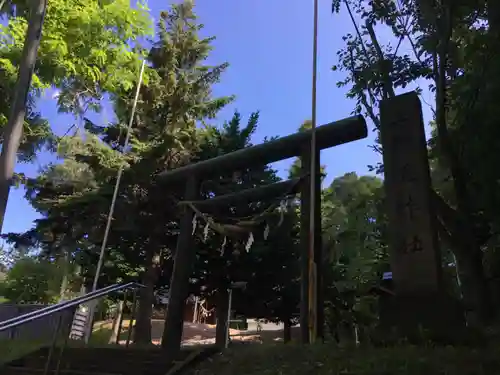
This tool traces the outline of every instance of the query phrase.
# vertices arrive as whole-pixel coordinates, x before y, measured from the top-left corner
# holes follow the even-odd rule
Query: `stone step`
[[[80,354],[85,353],[93,354],[98,353],[102,355],[103,354],[107,356],[122,356],[127,355],[140,356],[144,355],[151,356],[160,356],[165,353],[165,350],[162,348],[154,346],[148,347],[136,347],[132,346],[127,348],[123,346],[95,347],[75,347],[69,346],[65,348],[65,352],[70,353]],[[37,351],[39,353],[48,354],[50,347],[44,347]]]
[[[38,368],[20,367],[9,366],[0,369],[2,375],[44,375],[44,368]],[[67,370],[61,370],[58,375],[127,375],[124,373],[114,373],[92,372],[79,371]],[[51,375],[55,374],[55,369],[50,369],[46,375]]]
[[[160,348],[125,348],[121,347],[85,348],[68,347],[64,350],[59,367],[59,375],[164,375],[174,364],[182,362],[193,350],[182,350],[174,363],[169,363],[164,350]],[[11,363],[6,372],[0,371],[0,375],[43,375],[44,370],[49,352],[49,348],[43,348],[35,352]],[[53,353],[48,374],[54,373],[59,357],[60,349],[56,348]]]
[[[97,348],[64,348],[63,357],[68,360],[84,361],[111,361],[116,360],[129,362],[152,361],[157,361],[161,362],[166,360],[166,355],[164,350],[152,349],[119,349]],[[42,357],[47,358],[49,351],[48,349],[43,349],[25,357],[25,360]],[[182,350],[178,358],[185,358],[190,352],[189,350]],[[59,350],[57,347],[53,354],[55,359],[59,354]]]
[[[77,358],[69,359],[63,356],[60,365],[60,369],[90,372],[115,373],[143,374],[153,375],[157,374],[162,375],[173,365],[165,360],[160,361],[156,360],[141,361],[128,358],[121,360],[117,360],[91,359],[85,358],[75,359]],[[14,367],[44,368],[46,361],[46,357],[41,357],[37,358],[31,358],[25,359],[24,363]],[[51,367],[55,367],[58,359],[51,359]]]
[[[168,363],[168,359],[165,355],[156,357],[152,356],[134,356],[126,355],[119,357],[112,357],[102,354],[92,353],[94,354],[85,353],[77,354],[73,353],[71,354],[64,351],[62,354],[61,360],[66,363],[71,362],[75,363],[88,362],[104,363],[111,362],[118,362],[127,364],[134,363]],[[35,362],[45,361],[48,357],[48,355],[38,353],[40,354],[33,354],[25,357],[22,361],[18,361],[20,365]],[[52,361],[57,361],[60,356],[60,352],[58,351],[53,353],[52,357]],[[183,353],[176,359],[184,359],[188,354]]]
[[[133,375],[163,375],[176,363],[183,360],[190,354],[192,350],[182,350],[174,363],[169,363],[164,350],[156,348],[80,348],[68,347],[64,350],[59,367],[60,369],[60,375],[64,373],[80,375],[93,374]],[[49,351],[49,348],[43,348],[10,364],[11,371],[15,371],[19,375],[35,374],[35,372],[45,367]],[[55,369],[59,356],[59,349],[56,348],[51,359],[50,370]]]

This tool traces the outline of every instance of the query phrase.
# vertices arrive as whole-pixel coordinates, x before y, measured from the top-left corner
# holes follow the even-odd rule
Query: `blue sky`
[[[205,25],[203,36],[217,36],[209,63],[229,62],[230,67],[214,90],[216,95],[237,95],[236,101],[221,112],[215,124],[228,120],[236,109],[246,118],[253,111],[260,111],[260,125],[253,142],[259,142],[266,136],[282,136],[295,132],[302,122],[311,117],[312,43],[313,1],[259,0],[197,0],[196,9],[201,23]],[[336,51],[343,47],[341,36],[354,30],[347,14],[331,15],[331,0],[320,0],[319,25],[317,115],[318,125],[350,116],[354,106],[353,102],[345,98],[346,91],[336,87],[336,82],[343,78],[344,73],[331,71],[332,65],[336,63]],[[368,173],[367,165],[376,163],[380,158],[368,146],[374,143],[375,134],[370,131],[369,138],[322,152],[322,164],[327,165],[328,181],[339,175],[353,171],[363,175]],[[38,215],[23,198],[23,189],[11,189],[3,232],[17,232],[29,229]],[[74,121],[73,117],[58,115],[51,93],[47,93],[39,102],[39,108],[44,116],[48,118],[57,133],[63,133]],[[50,155],[42,154],[36,163],[29,165],[19,165],[15,170],[32,175],[36,174],[40,167],[54,159]],[[155,19],[168,4],[166,0],[149,0],[150,13]],[[285,177],[289,161],[275,164]],[[103,121],[109,120],[112,116],[108,109],[101,114]],[[382,33],[381,41],[386,42]]]

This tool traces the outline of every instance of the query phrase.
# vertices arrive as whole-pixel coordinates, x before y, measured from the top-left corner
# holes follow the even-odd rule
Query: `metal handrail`
[[[102,297],[114,292],[133,288],[135,289],[144,287],[144,285],[134,282],[131,282],[123,284],[115,284],[89,293],[71,300],[62,302],[58,304],[49,306],[26,314],[0,322],[0,332],[29,323],[38,319],[48,316],[57,312],[63,311],[73,307],[76,307],[83,303],[91,301]]]
[[[35,316],[44,312],[51,311],[57,306],[64,306],[79,298],[81,299],[83,297],[87,296],[91,294],[95,294],[97,291],[86,294],[86,295],[78,297],[72,300],[65,301],[61,302],[58,304],[48,306],[41,309],[30,312],[4,321],[0,322],[0,328],[8,324],[10,324],[18,321],[24,319],[28,318],[32,316]],[[115,284],[101,289],[99,291],[102,291],[110,289],[119,284]]]

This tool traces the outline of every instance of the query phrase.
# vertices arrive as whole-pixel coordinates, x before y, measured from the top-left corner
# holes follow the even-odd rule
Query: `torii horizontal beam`
[[[282,196],[283,194],[290,195],[298,193],[300,189],[299,183],[300,185],[301,178],[295,178],[293,179],[248,189],[215,197],[211,199],[190,202],[184,201],[179,202],[179,205],[193,204],[197,209],[204,213],[214,210],[221,207],[230,207],[235,204],[245,204],[269,198]]]
[[[311,138],[312,131],[308,130],[287,136],[227,154],[160,173],[159,177],[164,184],[173,184],[186,179],[190,176],[195,176],[200,180],[213,175],[223,174],[256,165],[264,165],[301,155]],[[320,126],[316,128],[317,145],[320,150],[362,139],[367,137],[368,133],[366,122],[363,116],[358,115]]]

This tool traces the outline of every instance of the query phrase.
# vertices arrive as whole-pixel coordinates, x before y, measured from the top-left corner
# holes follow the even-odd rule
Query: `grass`
[[[189,375],[310,375],[331,375],[335,374],[350,375],[473,375],[495,375],[500,374],[500,350],[444,347],[439,348],[404,346],[389,348],[340,348],[336,346],[324,344],[301,346],[297,344],[265,344],[261,345],[246,345],[236,346],[224,353],[205,361],[190,371]]]
[[[0,340],[0,365],[4,364],[24,356],[42,347],[51,345],[50,340],[21,340],[17,339],[11,340]],[[100,347],[114,345],[109,343],[112,333],[112,324],[107,322],[96,323],[91,337],[87,346],[94,347]],[[79,347],[85,344],[79,340],[68,340],[67,345],[71,347]],[[120,340],[126,340],[128,323],[122,328],[120,335]],[[62,345],[62,340],[58,343]]]
[[[110,339],[112,335],[113,326],[112,322],[103,322],[95,324],[93,333],[88,343],[92,346],[107,346],[113,344],[109,344]],[[130,324],[130,320],[123,320],[121,330],[119,334],[119,341],[126,341],[128,334],[128,328]]]
[[[46,343],[45,341],[27,340],[9,340],[0,340],[0,353],[2,353],[0,360],[0,365],[4,364],[21,357],[34,351],[41,347]]]

